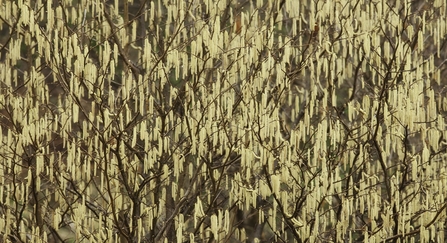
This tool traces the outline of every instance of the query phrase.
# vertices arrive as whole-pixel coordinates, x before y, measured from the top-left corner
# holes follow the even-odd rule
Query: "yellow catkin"
[[[218,238],[218,227],[217,216],[214,214],[212,214],[210,219],[211,223],[211,231],[216,239]]]

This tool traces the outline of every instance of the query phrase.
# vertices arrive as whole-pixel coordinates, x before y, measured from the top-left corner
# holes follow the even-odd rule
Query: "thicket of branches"
[[[274,0],[164,1],[5,1],[0,2],[0,242],[373,242],[445,242],[447,216],[446,123],[447,110],[446,69],[446,5],[444,1],[375,0],[301,1]]]

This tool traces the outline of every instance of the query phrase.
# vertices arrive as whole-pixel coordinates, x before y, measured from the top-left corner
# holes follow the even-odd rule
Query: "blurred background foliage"
[[[447,90],[446,4],[443,0],[338,0],[334,1],[240,0],[197,1],[169,0],[97,1],[51,0],[21,1],[2,0],[0,7],[0,242],[11,242],[445,242],[447,202],[446,141]]]

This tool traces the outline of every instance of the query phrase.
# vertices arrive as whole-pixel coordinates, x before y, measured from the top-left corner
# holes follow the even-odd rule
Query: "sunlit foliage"
[[[46,1],[2,0],[0,7],[0,242],[445,242],[447,202],[446,140],[447,92],[446,70],[447,50],[446,3],[442,0],[296,0],[210,0],[98,1],[76,0]]]

